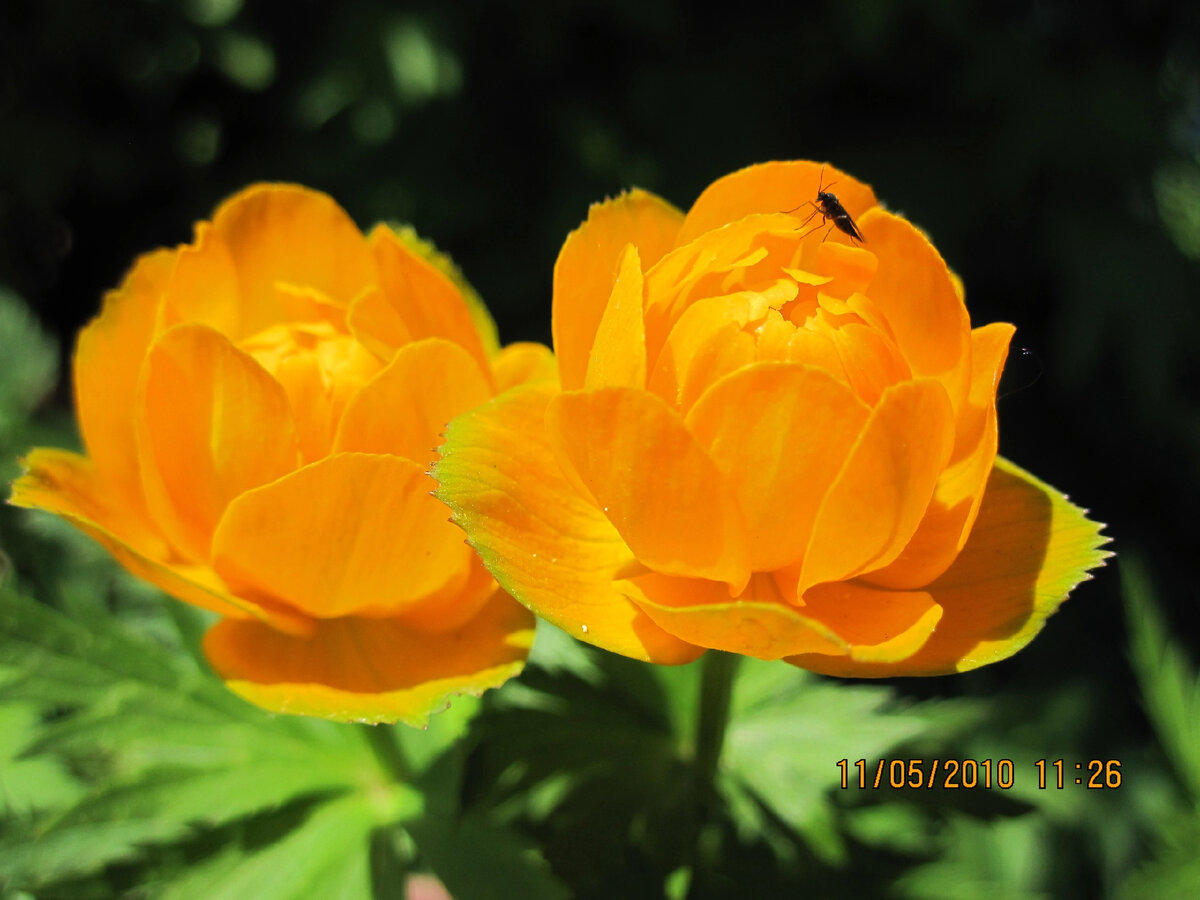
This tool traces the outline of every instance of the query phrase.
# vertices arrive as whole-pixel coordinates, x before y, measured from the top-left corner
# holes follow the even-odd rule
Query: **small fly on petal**
[[[837,183],[832,181],[827,187],[823,183],[824,164],[820,174],[816,201],[806,201],[814,210],[802,223],[801,228],[819,213],[822,217],[822,222],[805,235],[810,234],[831,220],[833,224],[822,240],[822,244],[834,226],[850,237],[852,242],[863,242],[865,239],[856,224],[835,195],[827,189]],[[786,212],[792,212],[801,207],[796,207]]]

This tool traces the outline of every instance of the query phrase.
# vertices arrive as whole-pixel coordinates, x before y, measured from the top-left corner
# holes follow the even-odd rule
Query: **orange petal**
[[[873,280],[878,267],[878,256],[869,249],[848,244],[823,241],[817,248],[817,266],[819,271],[830,279],[822,288],[823,293],[845,300],[856,293],[865,293]]]
[[[731,486],[679,416],[657,395],[625,388],[563,393],[549,402],[545,419],[550,438],[565,464],[571,466],[642,565],[661,573],[724,581],[740,593],[750,576],[746,524]]]
[[[418,632],[395,620],[348,618],[321,621],[310,638],[288,636],[256,623],[225,620],[216,624],[205,637],[204,650],[210,662],[231,689],[249,701],[274,712],[313,716],[346,722],[398,722],[424,728],[431,714],[446,708],[455,694],[479,695],[520,673],[533,638],[533,618],[502,591],[495,591],[481,612],[458,629],[435,635]]]
[[[460,534],[447,520],[446,511],[430,494],[434,485],[421,466],[396,456],[341,453],[309,465],[273,482],[241,495],[231,503],[213,538],[213,567],[224,580],[244,595],[274,597],[318,619],[351,615],[392,616],[465,576],[471,555]]]
[[[777,659],[800,653],[836,654],[847,652],[846,644],[825,625],[804,615],[783,598],[770,575],[756,574],[741,597],[730,598],[727,585],[720,582],[674,577],[650,573],[614,583],[617,589],[644,610],[658,625],[679,637],[697,645],[765,659]]]
[[[971,376],[969,316],[961,298],[956,292],[946,264],[926,236],[905,219],[877,208],[864,215],[860,225],[869,235],[872,250],[878,258],[879,266],[870,287],[870,301],[887,319],[900,350],[916,377],[934,377],[943,382],[956,413],[966,401]]]
[[[882,590],[852,582],[838,582],[815,586],[804,594],[803,613],[824,625],[850,645],[850,653],[823,657],[836,669],[863,663],[889,663],[907,659],[919,651],[935,632],[944,611],[927,592]],[[812,657],[789,657],[788,662],[818,671],[825,670],[808,665]]]
[[[902,551],[917,527],[929,503],[938,478],[947,463],[952,448],[954,424],[950,405],[941,384],[930,379],[896,384],[884,392],[838,476],[822,502],[800,572],[799,593],[816,583],[845,580],[867,570],[887,565]]]
[[[241,290],[234,258],[221,235],[206,221],[196,225],[196,235],[192,244],[180,247],[177,253],[177,263],[165,293],[163,327],[183,323],[203,324],[232,337],[243,336]]]
[[[497,393],[519,385],[543,382],[558,383],[558,372],[557,363],[550,349],[542,344],[530,342],[517,342],[506,346],[492,359],[492,364]]]
[[[237,270],[241,301],[240,319],[241,331],[236,337],[252,334],[284,318],[275,285],[281,282],[315,289],[344,307],[366,287],[376,281],[375,268],[361,232],[338,204],[325,194],[295,185],[259,184],[246,189],[222,203],[213,216],[213,229],[223,238]]]
[[[383,361],[388,361],[399,348],[413,339],[412,335],[399,312],[392,305],[379,288],[373,286],[361,293],[351,304],[347,313],[347,327],[359,342]]]
[[[669,333],[691,305],[706,298],[734,295],[761,309],[753,318],[765,315],[768,308],[779,306],[797,296],[796,280],[778,278],[787,269],[779,256],[791,257],[794,253],[796,238],[791,217],[780,214],[750,216],[717,231],[704,234],[687,244],[676,247],[646,271],[646,300],[645,317],[647,356],[652,368]]]
[[[686,424],[733,487],[748,527],[751,569],[768,572],[799,560],[804,553],[821,501],[870,416],[870,410],[848,387],[825,373],[792,363],[755,363],[718,381],[701,397],[687,416]]]
[[[913,588],[926,585],[949,567],[967,540],[983,499],[984,489],[996,457],[998,442],[996,414],[996,392],[1014,327],[1006,323],[994,323],[972,331],[973,375],[969,399],[957,422],[955,445],[950,464],[939,478],[932,502],[912,539],[898,558],[886,568],[869,574],[866,579],[875,584],[892,588]]]
[[[334,445],[335,452],[352,451],[402,456],[424,467],[434,459],[447,423],[456,416],[491,398],[491,385],[473,357],[460,346],[442,338],[428,338],[404,346],[381,372],[356,393],[343,414]]]
[[[811,210],[807,203],[815,200],[823,179],[824,189],[836,182],[836,194],[845,209],[856,219],[877,202],[871,188],[832,166],[822,164],[810,161],[792,161],[757,164],[722,177],[706,188],[689,211],[677,239],[680,246],[702,234],[752,214],[785,212],[795,209],[798,214],[807,215],[800,207]]]
[[[141,394],[136,423],[144,488],[151,514],[178,549],[195,562],[207,562],[212,532],[230,500],[246,490],[270,481],[294,468],[299,460],[289,404],[283,389],[252,357],[234,347],[227,338],[202,325],[178,325],[162,335],[147,356],[140,388]]]
[[[176,261],[175,251],[161,250],[140,257],[117,289],[106,293],[102,312],[78,334],[73,363],[74,389],[79,425],[87,451],[104,481],[111,482],[128,503],[143,507],[134,425],[135,396],[142,364],[155,332],[162,297]]]
[[[612,582],[618,571],[632,562],[631,553],[607,518],[590,499],[580,495],[560,470],[546,434],[544,421],[547,402],[557,392],[552,386],[542,384],[516,389],[452,421],[435,472],[439,485],[438,496],[454,510],[454,521],[466,530],[469,541],[502,586],[539,615],[582,640],[631,657],[666,664],[686,663],[703,651],[662,631],[638,608],[613,589]]]
[[[631,243],[624,248],[617,264],[617,271],[611,294],[599,324],[589,358],[585,381],[586,388],[613,387],[644,388],[646,377],[646,352],[643,314],[644,298],[644,280],[637,248]]]
[[[233,595],[209,568],[170,561],[168,545],[139,518],[121,495],[112,493],[89,459],[66,451],[39,447],[23,460],[28,472],[15,482],[9,502],[18,506],[43,510],[60,516],[103,546],[128,571],[182,601],[234,618],[255,617],[287,631],[303,633],[309,626],[309,620],[286,609],[252,602]]]
[[[563,388],[572,389],[583,386],[595,336],[611,294],[618,261],[626,245],[631,243],[637,248],[643,268],[648,269],[675,245],[675,237],[683,218],[679,211],[658,197],[640,190],[635,190],[608,201],[590,206],[587,220],[569,235],[560,252],[554,269],[552,320],[553,342]]]
[[[965,671],[1009,657],[1029,643],[1075,586],[1092,576],[1088,573],[1112,554],[1100,549],[1107,541],[1097,524],[1088,520],[1066,497],[1004,459],[997,457],[977,520],[965,546],[951,568],[925,590],[944,611],[933,635],[913,656],[895,661],[860,661],[812,654],[788,661],[820,673],[859,677],[878,677],[945,674]]]
[[[762,313],[746,296],[728,297],[721,296],[702,299],[692,304],[679,316],[658,353],[647,386],[649,390],[685,414],[704,391],[720,377],[741,368],[754,360],[757,351],[754,337],[744,329],[756,312]]]
[[[380,224],[372,230],[369,240],[379,272],[379,285],[386,300],[399,315],[412,339],[441,337],[461,346],[472,356],[484,371],[489,371],[488,354],[475,319],[462,290],[422,252],[428,249],[405,241],[417,241],[414,234],[397,232]]]

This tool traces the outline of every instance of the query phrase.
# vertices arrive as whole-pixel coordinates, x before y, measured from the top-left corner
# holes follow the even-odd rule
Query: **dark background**
[[[745,2],[711,15],[679,1],[623,0],[616,2],[330,3],[244,4],[235,0],[101,3],[1,0],[0,19],[0,283],[22,296],[65,347],[140,251],[190,240],[191,224],[254,179],[294,180],[330,192],[364,227],[379,219],[407,221],[452,255],[492,309],[504,340],[549,340],[550,275],[558,247],[592,202],[638,184],[686,209],[707,183],[732,170],[767,159],[827,159],[872,185],[881,200],[922,226],[964,281],[973,322],[1012,321],[1018,329],[1001,400],[1001,451],[1106,521],[1118,558],[1075,593],[1032,645],[1012,660],[962,677],[897,683],[912,696],[1006,693],[1033,718],[1045,717],[1046,690],[1067,683],[1082,685],[1069,712],[1075,753],[1106,758],[1153,740],[1128,666],[1120,570],[1140,561],[1175,636],[1195,658],[1200,434],[1196,349],[1200,306],[1200,3],[1016,3],[850,0],[788,5],[782,12]]]

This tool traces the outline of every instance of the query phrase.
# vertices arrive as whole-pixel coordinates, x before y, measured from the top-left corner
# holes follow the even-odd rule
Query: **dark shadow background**
[[[66,346],[138,252],[190,239],[191,224],[237,188],[257,179],[294,180],[331,192],[363,226],[381,218],[407,221],[453,256],[491,307],[504,340],[549,340],[550,271],[560,244],[592,202],[637,184],[686,208],[709,181],[744,165],[769,159],[826,158],[873,185],[880,198],[924,228],[965,283],[973,321],[1013,321],[1019,329],[1001,401],[1001,451],[1107,521],[1116,552],[1145,560],[1165,613],[1186,647],[1197,647],[1195,554],[1200,544],[1200,388],[1196,379],[1200,305],[1200,5],[1193,2],[1031,2],[844,0],[789,5],[783,14],[748,2],[717,16],[671,0],[472,2],[242,4],[241,0],[132,0],[115,4],[3,0],[0,17],[0,280],[21,295]],[[1086,684],[1073,715],[1075,753],[1105,757],[1150,738],[1128,667],[1117,563],[1077,590],[1034,643],[1012,660],[966,676],[897,683],[913,695],[987,694],[1004,688],[1036,710],[1047,685]]]

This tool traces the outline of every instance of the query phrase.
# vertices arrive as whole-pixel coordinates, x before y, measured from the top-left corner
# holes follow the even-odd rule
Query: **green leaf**
[[[52,390],[57,379],[58,353],[55,342],[43,333],[34,317],[20,298],[5,287],[0,286],[0,347],[4,348],[5,362],[0,368],[0,437],[7,434],[12,427],[23,420]]]
[[[929,740],[962,730],[978,719],[978,709],[965,702],[943,701],[898,708],[890,688],[827,680],[780,663],[745,659],[738,670],[722,762],[724,792],[747,791],[764,807],[803,836],[824,859],[832,861],[843,857],[842,841],[834,827],[829,792],[841,782],[838,760],[879,760],[893,749],[918,738]],[[761,823],[744,817],[741,822],[755,831]],[[743,816],[749,816],[749,806],[738,804]]]
[[[1156,603],[1148,575],[1135,557],[1123,558],[1120,569],[1129,623],[1131,662],[1141,689],[1147,714],[1151,720],[1161,743],[1179,778],[1190,794],[1192,803],[1200,807],[1200,675],[1181,647],[1170,638]]]
[[[351,794],[317,806],[299,826],[269,846],[257,852],[250,852],[234,847],[225,850],[214,859],[193,867],[166,887],[160,896],[165,900],[207,900],[218,897],[228,900],[286,900],[303,897],[355,900],[371,896],[369,841],[371,832],[376,825],[376,812],[365,795]]]
[[[191,838],[198,831],[285,807],[299,798],[371,797],[376,814],[396,815],[400,807],[379,802],[394,795],[394,786],[358,730],[301,718],[272,716],[238,698],[179,649],[173,652],[128,633],[114,616],[85,615],[74,619],[6,591],[0,607],[0,664],[8,677],[0,685],[1,709],[27,710],[21,763],[76,767],[92,785],[73,803],[10,832],[0,844],[0,878],[35,885],[87,874],[116,861],[132,861],[145,857],[152,847]],[[40,719],[35,728],[27,721],[30,714]]]
[[[469,814],[457,822],[450,823],[443,819],[429,819],[408,825],[408,830],[427,862],[456,900],[506,900],[517,897],[527,900],[557,900],[573,895],[554,874],[536,846],[513,829],[503,827],[478,814]]]

